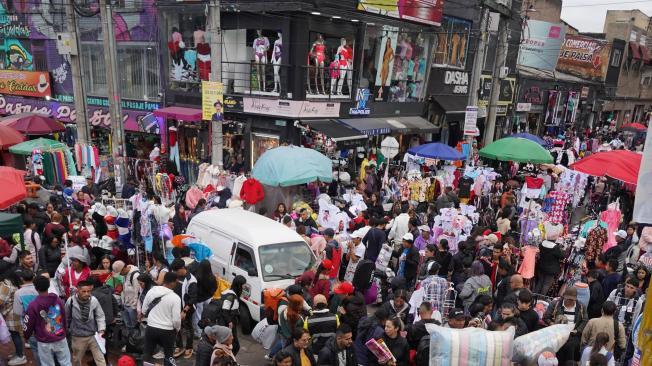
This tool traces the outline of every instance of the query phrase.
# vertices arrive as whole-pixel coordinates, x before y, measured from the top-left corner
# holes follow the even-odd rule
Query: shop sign
[[[370,109],[366,107],[368,101],[370,96],[370,92],[368,88],[358,88],[356,94],[356,106],[349,109],[349,115],[370,115]]]
[[[121,105],[123,109],[127,109],[137,111],[143,111],[150,112],[156,110],[160,108],[160,103],[156,102],[142,101],[126,99],[121,99]],[[109,108],[109,103],[108,98],[102,97],[87,97],[86,100],[87,105],[90,106],[104,107]],[[69,102],[72,103],[75,101],[71,98],[70,98]],[[56,98],[60,100],[62,99]]]
[[[532,108],[532,104],[530,103],[517,103],[516,107],[516,111],[519,112],[529,112]]]
[[[522,100],[527,103],[536,104],[542,104],[542,97],[540,88],[537,86],[532,86],[530,87],[524,91]]]
[[[500,81],[500,88],[498,100],[498,105],[507,105],[511,104],[514,98],[514,94],[516,82],[515,78],[505,78]]]
[[[397,0],[385,0],[380,2],[375,0],[359,0],[357,9],[359,10],[405,20],[436,26],[440,26],[442,21],[444,0],[421,0],[412,2]]]
[[[51,96],[51,89],[49,73],[47,72],[19,71],[15,70],[0,70],[0,94],[18,95],[36,97],[42,97]]]
[[[507,114],[508,106],[506,105],[497,105],[496,108],[496,116],[506,116]]]
[[[600,81],[604,80],[607,72],[610,49],[609,43],[605,40],[597,39],[589,37],[577,35],[566,35],[565,39],[562,45],[558,59],[557,70],[589,80]]]
[[[245,113],[257,114],[293,118],[339,117],[340,103],[332,102],[320,102],[268,99],[245,97],[243,99],[243,109]]]
[[[581,98],[584,99],[588,98],[589,94],[589,87],[584,86],[581,90]]]
[[[465,112],[464,135],[473,136],[479,136],[479,131],[477,127],[478,107],[474,106],[467,106]]]
[[[202,119],[208,121],[216,121],[221,122],[224,120],[223,111],[223,98],[224,86],[222,82],[202,81]]]
[[[464,71],[458,71],[446,70],[444,78],[444,84],[449,86],[453,86],[452,91],[453,94],[468,94],[469,73]]]
[[[565,31],[565,25],[562,23],[551,23],[543,21],[533,20],[529,20],[527,36],[522,39],[519,52],[518,64],[542,70],[554,71],[556,67],[559,54],[564,39]]]
[[[0,4],[0,38],[4,39],[9,38],[29,38],[31,33],[30,27],[24,21],[24,15],[14,14],[8,14],[6,10],[4,9],[2,4]]]
[[[242,112],[243,110],[243,98],[239,96],[224,96],[224,108],[225,112]]]

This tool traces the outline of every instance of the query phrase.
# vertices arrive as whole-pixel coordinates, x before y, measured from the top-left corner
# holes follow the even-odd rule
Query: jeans
[[[38,345],[38,343],[34,337],[35,336],[33,336],[28,339],[29,346],[30,344],[32,354],[33,356],[34,362],[37,366],[41,366],[40,359]]]
[[[202,329],[200,328],[198,323],[201,319],[201,318],[203,311],[203,307],[209,304],[212,299],[213,298],[210,298],[206,300],[195,304],[195,311],[193,312],[192,321],[194,331],[194,335],[197,337],[201,336]]]
[[[555,279],[558,277],[554,275],[545,275],[539,274],[538,277],[534,290],[534,293],[546,296],[553,284]]]
[[[39,357],[42,364],[47,365],[55,365],[55,358],[61,366],[72,366],[70,354],[66,338],[61,340],[53,343],[48,343],[38,342],[39,353]]]
[[[23,357],[24,355],[24,345],[20,332],[16,331],[10,331],[11,338],[14,344],[15,351],[16,351],[15,355],[18,357]]]
[[[97,343],[94,336],[80,337],[72,336],[71,346],[73,353],[73,361],[76,366],[82,366],[82,361],[87,350],[91,351],[96,366],[106,366],[105,358]]]
[[[143,361],[152,361],[152,355],[155,350],[157,345],[160,345],[163,349],[164,355],[164,366],[173,366],[177,365],[173,356],[174,350],[175,337],[176,333],[175,330],[165,330],[149,326],[147,326],[145,333],[145,337],[143,353]]]
[[[287,341],[283,338],[283,336],[279,334],[279,338],[276,343],[272,346],[269,352],[269,357],[274,357],[279,351],[285,347]]]
[[[133,308],[125,307],[123,311],[122,312],[122,318],[123,322],[128,329],[130,330],[135,328],[137,324],[137,312],[135,308]]]
[[[176,343],[178,348],[189,350],[193,348],[193,342],[194,332],[192,322],[193,324],[193,313],[191,309],[191,313],[186,315],[181,322],[181,328],[176,336]]]

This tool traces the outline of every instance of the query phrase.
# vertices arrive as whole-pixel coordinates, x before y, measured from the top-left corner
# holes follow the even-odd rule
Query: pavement
[[[239,364],[243,366],[266,365],[267,363],[264,358],[266,352],[260,344],[256,342],[249,336],[239,335],[241,349],[236,357]],[[0,344],[0,365],[4,365],[3,361],[7,360],[8,356],[14,353],[13,343],[11,341],[6,344]],[[115,365],[117,359],[123,354],[118,350],[109,350],[109,365]],[[189,359],[185,359],[181,357],[177,359],[178,366],[192,366],[196,363],[194,355]],[[25,353],[28,359],[27,366],[32,366],[36,365],[33,361],[32,355],[30,349],[25,349]],[[89,366],[94,365],[90,353],[88,353],[83,366]],[[136,359],[140,358],[141,354],[132,354]],[[196,339],[195,345],[198,343]]]

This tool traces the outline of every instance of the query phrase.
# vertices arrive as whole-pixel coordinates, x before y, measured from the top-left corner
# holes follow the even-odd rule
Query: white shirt
[[[174,291],[163,286],[153,286],[148,292],[144,299],[142,309],[143,313],[149,312],[147,316],[147,320],[148,326],[165,330],[179,330],[181,325],[181,320],[180,316],[181,312],[181,300],[179,297]],[[161,300],[150,310],[149,310],[151,302],[161,296]]]
[[[582,366],[589,366],[590,364],[589,360],[591,355],[592,348],[593,347],[590,346],[586,347],[582,353],[581,359],[579,365]],[[608,360],[607,365],[610,366],[615,366],[615,363],[613,355],[612,355],[610,359]],[[599,352],[601,354],[606,356],[608,354],[608,350],[604,347],[602,347]]]

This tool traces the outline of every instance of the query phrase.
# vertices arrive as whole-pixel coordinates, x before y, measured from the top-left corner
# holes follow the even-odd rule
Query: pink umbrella
[[[64,126],[55,120],[46,116],[30,113],[22,114],[8,117],[0,121],[0,124],[12,127],[16,130],[27,135],[47,135],[56,132],[61,132],[65,130]]]
[[[12,127],[4,125],[0,125],[0,150],[6,149],[16,144],[24,141],[25,139],[23,135]]]

